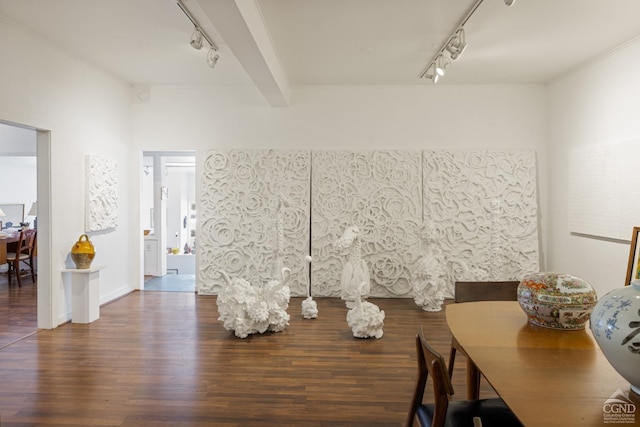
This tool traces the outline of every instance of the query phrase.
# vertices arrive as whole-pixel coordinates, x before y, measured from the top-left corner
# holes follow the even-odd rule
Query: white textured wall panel
[[[336,249],[333,244],[349,225],[359,226],[362,242],[361,255],[369,266],[371,281],[371,296],[378,297],[410,296],[411,288],[411,270],[418,254],[419,241],[417,231],[422,215],[421,186],[421,159],[419,150],[344,151],[313,151],[312,156],[313,171],[312,184],[312,288],[314,296],[340,296],[340,280],[342,268],[347,261],[347,254]]]
[[[640,210],[640,198],[636,196],[635,190],[640,188],[640,174],[635,172],[640,154],[640,141],[636,140],[612,144],[577,148],[569,151],[568,224],[570,232],[623,240],[630,240],[633,227],[640,225],[638,214]]]
[[[539,271],[539,245],[537,220],[536,161],[534,151],[482,150],[425,150],[423,154],[424,182],[424,218],[433,220],[438,234],[438,241],[448,259],[464,263],[468,267],[467,280],[518,280],[523,274]]]
[[[231,277],[240,277],[256,285],[272,279],[277,247],[277,212],[281,194],[288,200],[289,205],[281,208],[283,235],[284,239],[283,256],[284,265],[292,270],[290,285],[292,296],[306,296],[305,257],[309,252],[309,224],[310,151],[296,150],[214,150],[207,153],[203,166],[198,209],[200,213],[197,243],[199,281],[197,290],[201,294],[216,294],[224,282],[217,270],[222,269]]]
[[[116,228],[118,221],[118,171],[117,162],[97,156],[85,155],[86,182],[85,187],[86,194],[85,203],[85,231],[90,232]]]

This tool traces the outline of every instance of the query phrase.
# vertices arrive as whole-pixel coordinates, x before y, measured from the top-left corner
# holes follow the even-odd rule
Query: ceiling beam
[[[197,0],[200,7],[244,69],[272,107],[285,107],[289,105],[289,87],[286,75],[277,57],[259,8],[255,0]]]

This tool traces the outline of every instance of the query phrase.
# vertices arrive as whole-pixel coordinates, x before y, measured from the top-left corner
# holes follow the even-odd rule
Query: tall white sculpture
[[[414,300],[417,305],[422,307],[423,310],[433,312],[440,311],[446,294],[450,293],[448,289],[448,275],[446,269],[446,261],[441,249],[437,245],[438,241],[434,221],[428,221],[420,228],[421,254],[416,263],[413,278],[413,288]]]
[[[307,297],[302,303],[301,309],[302,317],[306,319],[313,319],[318,317],[318,310],[316,301],[313,300],[311,294],[310,271],[310,266],[313,258],[309,255],[305,257],[306,265]]]
[[[374,337],[378,339],[383,336],[383,331],[385,312],[380,310],[378,306],[363,299],[365,288],[368,292],[369,282],[361,282],[356,288],[356,292],[359,292],[360,294],[355,301],[355,306],[348,311],[346,319],[349,326],[352,330],[354,337],[361,338],[367,338]]]
[[[284,269],[285,242],[284,237],[283,214],[282,209],[291,205],[288,200],[284,195],[280,194],[278,197],[278,204],[276,212],[276,248],[275,261],[273,266],[272,277],[277,278],[281,273],[283,267]]]
[[[251,334],[269,331],[278,332],[283,331],[288,325],[290,317],[287,311],[290,299],[290,290],[287,284],[290,277],[290,271],[287,267],[281,270],[281,280],[275,279],[264,284],[260,283],[253,285],[244,279],[236,277],[232,279],[223,271],[219,271],[226,284],[218,294],[217,303],[219,314],[218,320],[222,321],[225,329],[234,332],[237,337],[244,338]]]
[[[362,296],[366,297],[369,293],[370,289],[370,276],[368,267],[366,261],[361,258],[361,248],[360,231],[357,226],[351,226],[346,228],[342,236],[334,242],[334,247],[339,250],[348,250],[347,264],[344,265],[341,276],[341,298],[346,301],[347,308],[353,308],[355,304]]]

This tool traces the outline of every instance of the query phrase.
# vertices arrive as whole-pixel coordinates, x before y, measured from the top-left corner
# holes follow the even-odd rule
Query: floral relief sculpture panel
[[[347,253],[335,244],[347,228],[354,226],[358,228],[361,241],[361,257],[368,265],[371,281],[369,295],[373,297],[405,297],[410,295],[412,268],[418,255],[419,243],[418,229],[422,218],[422,206],[421,191],[422,185],[421,152],[406,150],[346,151],[313,151],[312,156],[312,238],[312,292],[314,296],[341,297],[341,273],[348,259]]]
[[[118,173],[117,162],[97,156],[87,155],[85,161],[85,231],[89,232],[112,229],[117,227],[118,217]]]
[[[456,277],[455,280],[519,280],[524,274],[539,271],[539,251],[537,217],[537,189],[535,151],[485,150],[424,150],[423,154],[424,194],[424,221],[433,221],[441,249],[449,259],[456,260],[467,267],[463,277]]]
[[[199,200],[199,209],[201,213],[198,240],[198,294],[217,294],[225,282],[219,270],[225,271],[231,278],[242,278],[257,287],[275,278],[281,265],[291,269],[290,287],[292,296],[307,296],[307,281],[304,275],[310,240],[309,199],[311,165],[309,152],[304,150],[234,150],[212,150],[207,153],[203,162]]]

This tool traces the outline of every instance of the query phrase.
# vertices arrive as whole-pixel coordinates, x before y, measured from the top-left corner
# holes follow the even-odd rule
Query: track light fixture
[[[212,47],[211,47],[207,55],[207,61],[208,65],[212,68],[215,68],[220,57],[216,50]]]
[[[440,76],[444,76],[446,69],[450,65],[450,61],[445,57],[443,55],[439,55],[435,63],[435,70],[436,74]]]
[[[515,0],[504,0],[505,4],[508,6],[512,6],[515,2]]]
[[[197,50],[200,50],[203,46],[203,36],[201,31],[196,27],[194,30],[193,34],[192,34],[190,43],[193,48]]]
[[[210,48],[207,54],[207,63],[212,69],[216,66],[219,59],[219,49],[213,42],[209,36],[202,28],[190,12],[182,2],[182,0],[175,0],[177,5],[184,14],[194,26],[194,31],[191,37],[190,44],[194,49],[201,50],[205,41],[209,44]]]
[[[449,53],[452,60],[457,60],[466,48],[467,44],[466,44],[464,27],[455,32],[455,35],[449,41],[446,47],[446,49]]]
[[[426,68],[420,75],[420,78],[429,78],[435,83],[443,75],[446,68],[453,61],[457,60],[464,51],[467,45],[466,40],[464,26],[484,0],[476,0],[460,22],[435,54]],[[505,0],[505,4],[511,5],[515,0]]]

